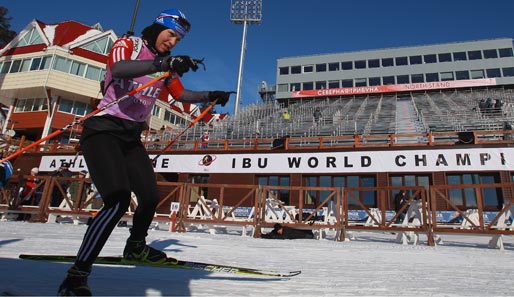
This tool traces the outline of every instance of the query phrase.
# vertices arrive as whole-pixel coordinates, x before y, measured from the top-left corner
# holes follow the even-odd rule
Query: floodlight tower
[[[260,24],[262,17],[262,0],[231,0],[231,22],[238,24],[243,24],[243,32],[238,77],[237,89],[234,113],[234,116],[237,115],[241,96],[241,92],[242,78],[244,59],[246,47],[246,43],[247,27],[248,24]]]

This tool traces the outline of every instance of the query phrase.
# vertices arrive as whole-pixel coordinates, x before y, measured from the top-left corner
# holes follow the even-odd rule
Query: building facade
[[[311,97],[329,97],[350,95],[423,90],[497,86],[514,86],[514,71],[513,40],[509,38],[497,39],[384,49],[295,57],[282,58],[277,61],[277,79],[276,98],[280,101],[294,100],[298,98]]]
[[[108,53],[118,36],[111,30],[103,30],[99,24],[89,26],[73,21],[67,21],[55,24],[46,24],[38,20],[32,20],[13,40],[0,50],[0,101],[6,111],[2,125],[2,134],[18,137],[24,136],[28,140],[36,140],[44,137],[56,130],[60,129],[82,117],[94,110],[98,101],[101,97],[100,84],[104,77]],[[157,102],[148,123],[151,130],[157,131],[163,128],[181,127],[186,125],[199,114],[199,109],[194,105],[177,103],[172,106],[163,102]],[[72,143],[77,141],[81,133],[81,128],[77,126],[62,133],[56,141],[60,143]],[[211,119],[220,117],[212,115]]]

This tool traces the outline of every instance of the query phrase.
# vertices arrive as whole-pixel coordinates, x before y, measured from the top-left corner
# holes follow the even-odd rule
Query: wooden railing
[[[330,136],[286,138],[282,149],[288,150],[337,149],[362,148],[391,147],[418,147],[445,146],[463,144],[459,136],[459,132],[431,132],[420,134],[385,134]],[[262,151],[271,150],[276,139],[268,138],[224,139],[210,139],[208,150],[240,150]],[[514,144],[514,130],[499,131],[495,130],[493,131],[472,131],[474,137],[470,143],[479,144]],[[77,151],[78,144],[70,144],[50,143],[36,146],[28,152],[41,153],[68,153]],[[199,141],[186,141],[178,140],[167,151],[192,151],[201,150]],[[23,137],[19,139],[11,139],[4,148],[4,152],[13,152],[32,143]],[[143,141],[149,152],[158,152],[169,144],[168,142],[158,141]]]
[[[487,188],[499,192],[514,191],[514,183],[473,185],[446,185],[419,187],[366,187],[356,188],[240,185],[218,184],[200,184],[165,182],[157,182],[161,197],[155,216],[155,222],[166,225],[174,231],[187,232],[189,226],[207,226],[211,229],[233,227],[239,227],[245,235],[250,228],[253,236],[260,237],[261,233],[277,223],[297,228],[314,230],[320,238],[330,231],[336,240],[345,240],[360,231],[396,233],[400,242],[405,243],[415,237],[414,242],[422,234],[426,236],[428,245],[435,245],[440,236],[446,233],[472,235],[491,235],[491,242],[498,242],[503,235],[514,235],[514,201],[506,201],[495,208],[486,198]],[[88,190],[89,180],[77,178],[61,178],[42,176],[33,191],[24,197],[17,197],[17,181],[12,181],[0,192],[0,210],[5,218],[21,214],[32,215],[31,221],[55,222],[57,216],[71,218],[75,223],[93,216],[100,207],[94,205],[99,194]],[[475,192],[476,201],[468,201],[469,206],[465,207],[448,193],[453,189]],[[88,191],[85,200],[68,196],[66,190],[59,183],[63,181],[79,183],[77,197],[82,197],[82,191]],[[408,191],[407,202],[395,213],[392,194],[401,189]],[[57,190],[64,198],[60,205],[51,205],[52,196]],[[123,220],[130,220],[138,202],[134,199]],[[289,201],[282,201],[276,197],[281,190],[290,192]],[[237,203],[226,203],[233,200],[237,196]],[[326,197],[318,202],[314,197]],[[400,213],[405,213],[406,217],[401,220]],[[208,199],[201,194],[210,193]]]

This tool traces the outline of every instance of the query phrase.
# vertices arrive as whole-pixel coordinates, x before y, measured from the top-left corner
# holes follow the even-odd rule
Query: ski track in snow
[[[176,258],[261,269],[287,271],[302,270],[301,274],[291,278],[280,278],[233,274],[181,269],[99,265],[95,266],[88,282],[94,295],[155,296],[415,296],[513,296],[512,284],[514,256],[514,237],[505,237],[505,250],[488,249],[489,236],[476,236],[443,235],[444,244],[433,247],[426,246],[426,236],[420,235],[420,246],[395,244],[395,235],[388,233],[355,232],[356,239],[349,242],[339,242],[328,239],[320,240],[271,240],[240,236],[236,233],[211,235],[206,231],[175,233],[162,230],[150,230],[147,243],[166,252],[170,256]],[[54,295],[70,264],[31,261],[18,259],[20,253],[65,254],[75,255],[86,229],[85,225],[37,223],[2,221],[0,225],[0,292],[9,292],[21,295]],[[128,233],[128,228],[119,227],[114,230],[101,255],[121,255]]]

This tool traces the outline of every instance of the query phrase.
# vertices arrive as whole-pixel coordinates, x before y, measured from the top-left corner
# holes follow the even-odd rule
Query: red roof
[[[80,37],[86,34],[88,31],[93,30],[98,32],[98,34],[102,33],[101,31],[75,21],[66,21],[55,24],[46,24],[40,21],[36,20],[41,29],[44,31],[46,36],[49,40],[51,44],[49,45],[64,46],[70,43],[74,42]],[[55,29],[52,37],[49,33],[49,30],[45,30],[54,25]]]
[[[16,55],[41,51],[50,46],[57,46],[65,48],[69,48],[70,45],[85,39],[104,33],[104,32],[93,27],[74,21],[66,21],[55,24],[46,24],[38,20],[34,20],[34,21],[44,34],[49,43],[50,44],[39,44],[23,46],[11,48],[2,53],[2,56]],[[74,53],[81,56],[104,63],[106,62],[106,55],[101,54],[83,49],[75,48]]]

